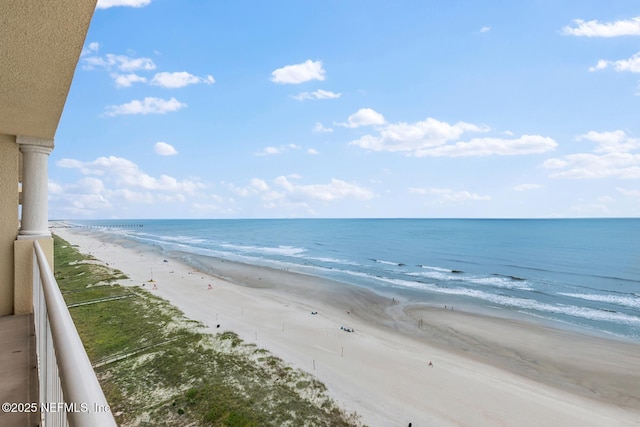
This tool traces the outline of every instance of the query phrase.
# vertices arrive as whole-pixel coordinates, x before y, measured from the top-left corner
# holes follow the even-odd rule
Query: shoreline
[[[597,425],[614,420],[619,425],[640,425],[640,345],[578,334],[537,324],[433,307],[405,300],[391,299],[356,286],[347,286],[304,274],[236,263],[217,258],[195,256],[209,272],[200,271],[185,263],[178,252],[166,253],[141,243],[66,229],[56,229],[55,233],[106,263],[130,276],[129,285],[147,283],[152,269],[158,289],[153,291],[171,302],[192,319],[205,323],[211,331],[233,330],[245,341],[254,342],[290,363],[317,376],[324,383],[342,406],[361,415],[364,423],[371,426],[415,424],[458,425],[565,425],[573,423]],[[344,332],[341,327],[355,328],[355,333]],[[423,328],[417,328],[421,317]]]
[[[582,336],[635,345],[640,345],[640,341],[628,337],[553,319],[535,316],[530,314],[496,307],[484,307],[480,305],[458,302],[455,306],[459,312],[485,317],[518,322],[528,325],[544,327],[559,331]],[[258,288],[265,288],[264,284],[255,281],[248,283],[251,278],[240,272],[251,269],[280,270],[271,266],[260,264],[252,264],[240,261],[231,261],[220,257],[194,254],[177,250],[161,251],[168,256],[180,259],[184,263],[221,279],[229,281],[239,286],[246,286]],[[423,298],[417,298],[408,296],[406,291],[393,292],[373,289],[356,284],[303,272],[283,269],[287,274],[303,276],[306,281],[316,280],[326,286],[332,284],[332,289],[341,291],[345,288],[359,289],[376,296],[384,306],[384,300],[389,300],[390,305],[396,305],[395,301],[399,302],[404,301],[407,306],[412,305],[437,309],[453,309],[452,305],[433,302]],[[220,260],[227,264],[219,264]]]

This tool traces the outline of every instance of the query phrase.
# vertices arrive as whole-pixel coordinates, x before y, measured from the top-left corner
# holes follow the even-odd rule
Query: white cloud
[[[186,198],[183,194],[177,193],[179,194],[166,194],[160,193],[155,196],[156,198],[159,202],[168,203],[185,203],[187,199]]]
[[[97,52],[99,49],[99,43],[97,42],[91,42],[84,48],[83,49],[81,53],[81,57]]]
[[[331,201],[346,198],[352,198],[358,200],[368,200],[374,197],[374,194],[368,189],[334,178],[327,184],[296,185],[292,183],[283,175],[275,179],[275,183],[286,191],[289,197],[305,198],[324,201]]]
[[[300,101],[307,100],[331,99],[336,99],[341,97],[341,93],[336,93],[320,89],[310,93],[308,92],[303,92],[297,95],[293,96],[293,98]]]
[[[107,107],[107,111],[104,115],[111,116],[137,114],[164,114],[170,112],[174,112],[187,107],[187,104],[183,103],[172,97],[171,99],[167,100],[151,97],[147,97],[142,100],[133,100],[128,103]]]
[[[474,138],[467,142],[450,143],[457,140],[466,133],[482,133],[491,130],[488,126],[459,122],[453,125],[433,118],[429,118],[415,123],[404,123],[388,124],[378,127],[376,135],[365,135],[349,143],[364,149],[374,151],[403,152],[410,156],[421,157],[449,157],[532,154],[545,152],[553,149],[558,145],[553,139],[536,135],[524,135],[518,138]]]
[[[98,67],[108,69],[116,68],[121,71],[128,72],[139,70],[143,70],[147,71],[155,69],[156,67],[155,63],[149,58],[139,57],[141,58],[134,58],[124,55],[107,54],[103,57],[97,56],[92,56],[84,57],[82,60],[84,64],[83,69],[92,69]]]
[[[446,188],[437,188],[430,187],[426,188],[410,188],[409,192],[413,194],[437,196],[439,203],[456,203],[468,201],[488,201],[492,200],[490,196],[486,195],[481,195],[464,190],[458,190],[458,191]]]
[[[227,186],[232,192],[241,197],[247,197],[251,195],[252,194],[256,194],[257,192],[255,189],[249,186],[247,187],[239,187],[231,183],[228,183]]]
[[[324,127],[321,122],[316,122],[316,123],[312,131],[314,132],[321,133],[328,133],[333,132],[333,129]]]
[[[334,123],[337,125],[346,127],[351,128],[355,128],[363,126],[376,125],[381,125],[385,123],[384,116],[372,109],[368,108],[362,108],[355,113],[349,116],[347,123]]]
[[[141,203],[149,205],[155,203],[158,199],[151,193],[147,191],[134,191],[124,188],[126,189],[117,189],[111,192],[110,196],[114,198],[118,198],[123,200],[129,203]]]
[[[313,155],[317,155],[320,153],[315,149],[311,148],[310,147],[307,151],[308,154]]]
[[[151,3],[151,0],[98,0],[96,7],[98,9],[105,9],[118,6],[122,6],[133,7],[138,8],[146,6]]]
[[[226,200],[223,197],[216,194],[209,194],[209,197],[213,200],[218,203],[222,203]]]
[[[264,180],[256,178],[253,178],[250,183],[251,187],[258,191],[264,192],[269,190],[269,186],[268,185]]]
[[[91,177],[85,177],[80,179],[75,186],[76,192],[91,194],[100,194],[105,190],[105,186],[102,180],[97,178]]]
[[[53,181],[49,180],[48,183],[48,194],[60,194],[64,192],[63,186]]]
[[[113,206],[110,200],[103,194],[99,194],[88,192],[83,183],[64,185],[64,189],[61,193],[50,194],[51,203],[58,204],[62,206],[61,210],[66,213],[70,214],[74,216],[78,215],[82,216],[89,215],[93,212],[98,211],[103,212],[112,210]]]
[[[164,174],[157,178],[149,175],[141,171],[136,164],[126,159],[114,156],[100,157],[91,162],[83,162],[73,159],[62,159],[55,164],[60,167],[78,169],[83,175],[95,175],[102,176],[106,180],[120,188],[138,188],[146,190],[172,192],[179,192],[189,194],[193,194],[198,190],[204,188],[204,185],[198,182],[190,180],[184,180],[180,181],[173,177]]]
[[[491,27],[487,26],[485,26],[480,29],[481,34],[482,33],[489,32],[491,29]]]
[[[597,153],[628,152],[640,148],[640,139],[629,137],[622,129],[610,132],[601,132],[591,131],[585,134],[577,136],[575,139],[579,141],[584,140],[594,142],[598,145],[594,151]]]
[[[572,154],[559,158],[552,158],[545,161],[542,167],[555,170],[550,176],[554,178],[593,179],[611,177],[625,179],[640,179],[640,153],[634,153],[640,146],[640,140],[629,136],[623,131],[617,130],[610,132],[601,132],[591,131],[585,134],[577,136],[576,140],[580,141],[585,140],[596,143],[593,153],[584,153]]]
[[[156,66],[151,59],[147,58],[129,58],[125,56],[121,55],[115,57],[118,64],[118,68],[123,71],[147,70],[152,70],[156,68]],[[107,57],[114,56],[108,54]]]
[[[441,145],[437,147],[417,150],[413,153],[414,157],[480,157],[496,155],[503,156],[517,155],[538,154],[553,150],[559,145],[552,138],[535,135],[524,135],[519,138],[512,139],[492,138],[474,138],[467,142],[458,142],[454,144]]]
[[[158,73],[151,79],[150,83],[151,85],[160,86],[166,88],[180,88],[192,84],[198,84],[200,83],[211,84],[215,83],[215,79],[210,75],[203,77],[199,77],[184,71],[182,72],[175,72],[171,73],[167,72],[162,72]]]
[[[311,203],[324,202],[331,202],[343,199],[350,199],[363,201],[371,199],[376,196],[369,189],[337,179],[331,179],[329,183],[323,184],[311,184],[305,185],[294,183],[291,179],[302,179],[297,175],[290,175],[289,177],[281,176],[274,179],[272,185],[261,179],[256,178],[252,179],[249,186],[243,187],[229,186],[235,193],[243,197],[258,196],[266,203],[264,207],[271,208],[292,207],[309,209]]]
[[[325,71],[322,66],[322,61],[314,61],[308,60],[300,64],[288,65],[273,71],[271,80],[276,83],[287,84],[297,84],[312,80],[325,80]]]
[[[613,62],[616,71],[627,71],[635,73],[640,73],[640,51],[631,56],[630,58],[622,60],[618,60]]]
[[[608,65],[608,61],[604,60],[599,60],[595,66],[589,68],[589,71],[593,72],[594,71],[600,70],[606,68]]]
[[[554,158],[546,160],[543,164],[544,168],[559,170],[552,173],[550,177],[557,178],[590,179],[613,177],[628,179],[640,179],[640,154],[624,153],[609,153],[601,155],[586,153],[568,155],[561,158]]]
[[[289,144],[287,145],[282,145],[278,147],[273,147],[271,146],[267,147],[260,151],[253,153],[257,156],[264,156],[280,154],[287,151],[292,150],[297,150],[301,148],[301,147],[295,144]]]
[[[625,196],[632,197],[636,197],[640,198],[640,190],[636,189],[627,189],[619,187],[616,188],[617,191]]]
[[[640,17],[636,17],[626,20],[620,20],[606,23],[602,23],[597,20],[586,21],[579,19],[573,20],[572,25],[566,26],[561,30],[563,34],[568,35],[590,37],[613,37],[633,35],[640,35]]]
[[[159,155],[164,156],[170,156],[177,155],[178,153],[176,149],[171,145],[165,142],[157,142],[154,146],[154,152]]]
[[[137,82],[141,82],[143,83],[147,81],[147,79],[134,73],[126,74],[122,74],[112,73],[111,76],[114,80],[117,87],[130,87],[133,83]]]
[[[260,151],[255,153],[255,155],[260,156],[265,156],[278,154],[282,153],[280,149],[275,147],[267,147]]]
[[[615,201],[611,196],[610,196],[605,195],[605,196],[598,197],[597,201],[600,203],[609,204]]]
[[[270,156],[274,154],[279,154],[283,152],[278,148],[274,147],[266,147],[261,151],[255,152],[256,156]]]
[[[159,212],[157,203],[182,205],[190,198],[197,200],[207,200],[206,196],[203,192],[206,186],[194,178],[181,180],[165,174],[155,177],[143,172],[136,164],[126,159],[113,156],[97,158],[93,161],[85,162],[74,159],[63,159],[57,162],[55,166],[76,169],[82,176],[77,181],[65,184],[50,183],[51,190],[49,196],[52,207],[63,214],[86,217],[98,216],[103,217],[112,211],[118,217],[137,210],[136,206],[156,204],[153,212]],[[149,210],[145,206],[143,211],[137,211],[142,215]]]
[[[152,85],[167,88],[181,88],[193,84],[211,84],[215,83],[214,77],[210,75],[202,77],[196,76],[185,71],[179,72],[160,72],[155,74],[152,78],[149,79],[132,72],[137,71],[151,71],[156,69],[156,66],[152,59],[143,57],[135,58],[125,55],[107,54],[103,56],[94,55],[88,56],[97,53],[99,47],[98,43],[89,43],[89,46],[82,51],[82,57],[83,69],[88,70],[99,68],[110,70],[117,70],[120,72],[111,72],[110,75],[114,80],[117,87],[130,87],[132,83],[139,82],[148,83]]]
[[[621,72],[626,71],[634,73],[640,73],[640,52],[633,55],[627,59],[613,61],[603,60],[599,60],[595,66],[589,68],[589,71],[594,71],[601,70],[608,67],[610,65],[614,67],[615,71]]]
[[[526,191],[535,190],[543,188],[543,186],[538,184],[519,184],[521,185],[514,186],[513,189],[520,192]]]

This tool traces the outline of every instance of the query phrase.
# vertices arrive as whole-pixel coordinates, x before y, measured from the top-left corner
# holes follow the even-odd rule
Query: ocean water
[[[111,234],[158,246],[165,250],[204,255],[298,271],[368,288],[385,294],[401,296],[437,305],[462,306],[551,321],[559,325],[640,342],[640,219],[494,219],[312,219],[244,220],[138,220],[72,221],[76,225],[93,225],[91,232]]]

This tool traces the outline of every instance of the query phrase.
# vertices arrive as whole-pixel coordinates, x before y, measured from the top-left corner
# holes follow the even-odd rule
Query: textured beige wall
[[[30,136],[53,139],[63,110],[75,70],[96,4],[96,0],[0,0],[0,94],[0,133]]]
[[[33,264],[34,258],[33,239],[19,239],[14,242],[15,268],[14,314],[27,314],[33,312]],[[50,236],[37,239],[43,250],[50,266],[53,266],[53,240]]]
[[[0,315],[12,314],[14,310],[14,244],[18,231],[18,158],[19,154],[18,147],[13,136],[0,134]]]
[[[15,314],[26,314],[32,312],[32,290],[33,286],[32,282],[33,274],[33,240],[15,240],[14,243],[15,274],[14,278],[15,287],[13,295],[14,298],[12,302]]]

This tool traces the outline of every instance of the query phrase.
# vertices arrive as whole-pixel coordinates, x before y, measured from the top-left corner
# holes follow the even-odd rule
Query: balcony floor
[[[33,333],[33,315],[10,315],[8,316],[0,316],[0,404],[7,402],[12,403],[25,403],[38,402],[38,386],[35,347],[35,337]],[[21,413],[6,413],[0,410],[0,426],[7,427],[22,426],[39,426],[39,414]]]

